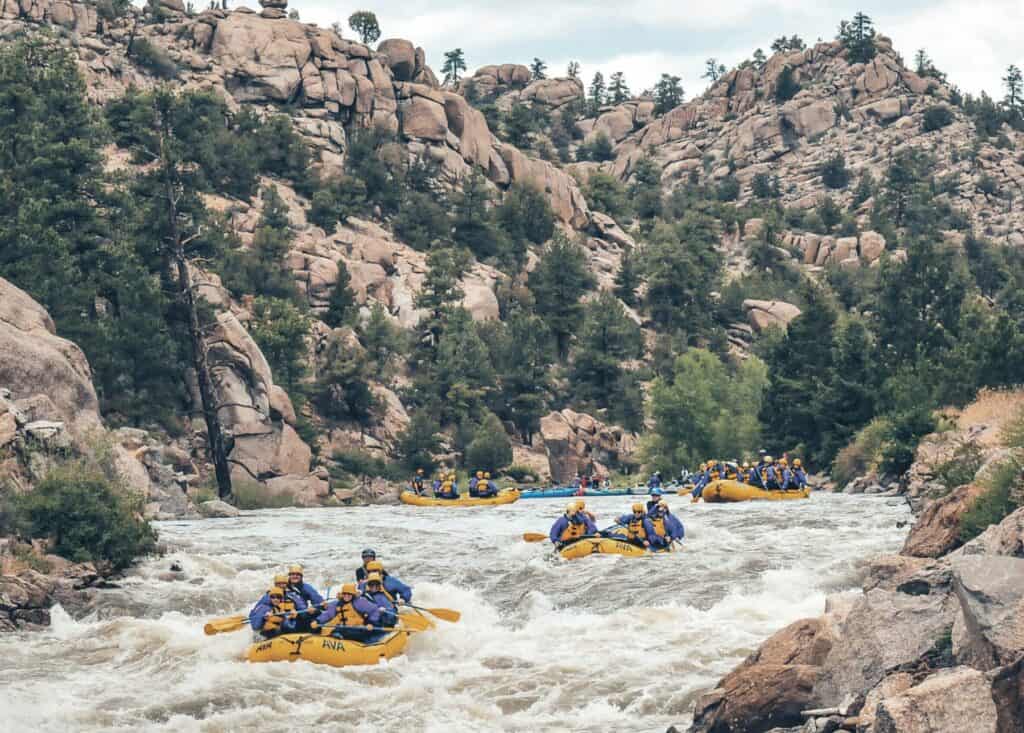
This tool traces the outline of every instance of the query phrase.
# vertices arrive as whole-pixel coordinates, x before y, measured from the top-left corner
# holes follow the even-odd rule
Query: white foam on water
[[[904,533],[894,525],[906,516],[906,506],[875,499],[817,495],[807,502],[691,506],[686,498],[669,499],[688,528],[684,552],[639,558],[594,556],[570,562],[554,556],[549,543],[524,543],[522,532],[545,532],[562,510],[563,503],[525,500],[505,507],[475,510],[398,507],[255,512],[233,521],[165,523],[159,528],[172,553],[134,569],[117,590],[103,591],[91,616],[75,620],[57,606],[50,631],[0,636],[0,708],[10,729],[44,725],[53,730],[182,732],[257,729],[266,733],[318,728],[366,731],[586,731],[608,729],[659,731],[688,722],[693,700],[774,631],[797,619],[821,612],[826,593],[849,586],[862,559],[898,548]],[[415,587],[415,605],[458,609],[463,620],[411,637],[406,655],[375,667],[338,669],[306,663],[250,664],[242,660],[252,636],[246,631],[206,637],[201,628],[208,618],[247,612],[277,573],[296,560],[307,567],[307,580],[326,590],[349,580],[366,546],[375,548],[387,569]],[[588,500],[602,527],[629,508],[632,497]],[[171,559],[182,564],[183,573],[167,573]]]

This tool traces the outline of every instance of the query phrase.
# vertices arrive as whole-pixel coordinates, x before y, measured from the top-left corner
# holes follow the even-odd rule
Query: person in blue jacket
[[[357,641],[368,641],[375,633],[372,626],[380,624],[380,610],[369,599],[360,594],[356,584],[348,583],[342,586],[337,595],[337,599],[328,603],[324,611],[311,625],[313,631],[319,630],[321,634]]]
[[[568,504],[564,513],[552,526],[549,533],[549,538],[556,547],[561,547],[585,536],[597,534],[597,528],[593,518],[577,500]]]
[[[374,549],[370,548],[367,548],[362,551],[361,555],[362,565],[358,568],[356,570],[355,574],[357,582],[362,582],[365,580],[367,573],[367,567],[369,563],[375,561],[377,557]]]
[[[655,471],[649,479],[648,484],[648,488],[652,490],[656,488],[660,489],[662,485],[662,480],[661,476],[660,471]]]
[[[368,563],[365,566],[367,577],[376,572],[382,579],[384,590],[394,603],[411,603],[412,595],[412,589],[397,578],[384,570],[382,563],[376,560]]]
[[[484,477],[484,472],[479,470],[468,480],[468,485],[469,495],[472,497],[478,497],[478,489]]]
[[[304,571],[302,566],[297,564],[288,567],[288,584],[285,590],[285,595],[293,601],[299,614],[296,620],[297,631],[308,631],[311,622],[320,612],[324,603],[324,599],[312,585],[304,582]]]
[[[369,622],[375,626],[394,627],[398,620],[397,608],[384,588],[382,576],[376,572],[369,572],[365,582],[362,587],[362,597],[368,601],[374,608],[374,612],[368,617]]]
[[[632,513],[623,515],[616,520],[616,524],[625,530],[625,539],[630,542],[639,546],[651,547],[651,538],[655,536],[655,531],[646,513],[644,504],[638,502],[632,505]],[[615,533],[621,537],[621,533]]]
[[[801,459],[798,458],[794,460],[793,465],[792,478],[793,488],[800,490],[806,488],[808,482],[806,473],[803,468]]]
[[[477,485],[477,496],[481,498],[486,498],[495,496],[499,493],[496,485],[491,479],[491,474],[488,472],[484,472]]]
[[[656,486],[650,489],[650,498],[645,505],[648,512],[660,501],[664,493],[660,486]]]
[[[283,633],[292,633],[298,630],[295,603],[291,600],[286,598],[283,590],[276,586],[272,586],[250,612],[249,617],[250,626],[265,638],[272,638]]]
[[[654,549],[666,547],[674,541],[684,538],[685,531],[681,521],[671,513],[667,502],[662,499],[648,516],[654,530],[655,538],[651,544]]]

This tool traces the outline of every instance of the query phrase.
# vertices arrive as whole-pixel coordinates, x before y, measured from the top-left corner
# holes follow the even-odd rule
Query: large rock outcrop
[[[617,426],[607,426],[591,416],[566,409],[548,414],[541,419],[540,430],[534,441],[547,453],[551,478],[557,484],[568,484],[577,473],[593,472],[607,476],[609,467],[624,463],[629,463],[638,445],[637,436]]]
[[[46,310],[26,293],[5,279],[0,278],[0,361],[0,387],[10,390],[15,406],[30,413],[28,420],[61,421],[76,438],[84,438],[91,432],[101,429],[97,397],[92,382],[91,370],[85,356],[77,345],[56,335],[56,327]]]

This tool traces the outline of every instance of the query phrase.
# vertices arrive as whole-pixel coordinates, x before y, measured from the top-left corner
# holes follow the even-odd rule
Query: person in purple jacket
[[[371,601],[359,593],[355,583],[346,583],[337,594],[337,599],[328,603],[325,610],[312,624],[311,628],[315,631],[319,630],[321,634],[357,641],[368,641],[375,633],[373,626],[380,625],[380,611]]]
[[[592,515],[586,511],[582,501],[575,501],[568,504],[565,512],[553,525],[549,533],[550,540],[559,548],[583,537],[597,534],[597,527]]]

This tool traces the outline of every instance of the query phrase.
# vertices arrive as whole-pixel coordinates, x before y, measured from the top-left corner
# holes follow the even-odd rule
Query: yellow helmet
[[[662,508],[667,510],[669,508],[666,500],[663,499],[658,502],[657,506],[658,508]]]
[[[742,465],[743,470],[744,469],[748,469],[749,467],[749,462],[745,461],[744,461]]]
[[[486,479],[490,479],[491,478],[491,474],[489,472],[485,472],[484,474],[484,478]]]
[[[766,455],[764,458],[764,462],[769,464],[774,462],[774,459],[770,456]]]
[[[476,472],[476,476],[479,480],[479,478],[484,478],[484,472],[479,470]]]
[[[586,508],[585,501],[582,499],[576,499],[575,503],[577,511],[582,511]]]
[[[574,501],[568,503],[565,510],[566,514],[571,515],[575,514],[578,510],[577,503]]]
[[[293,574],[304,575],[303,566],[296,564],[289,566],[288,571],[289,575]]]
[[[283,598],[284,594],[283,590],[277,586],[273,586],[266,591],[270,597],[279,597]]]
[[[346,594],[353,595],[358,595],[358,589],[356,583],[345,583],[337,593],[338,598],[340,599],[342,595]]]
[[[794,467],[798,468],[802,466],[802,462],[800,458],[795,458],[793,463]]]
[[[705,462],[703,463],[701,463],[699,469],[701,471],[705,471],[707,468],[707,463]]]
[[[383,581],[381,574],[377,572],[372,572],[367,574],[366,580],[366,584],[375,583],[382,583]]]
[[[456,478],[456,473],[452,472],[449,475],[449,479],[453,481],[455,481],[457,477]]]
[[[634,513],[643,512],[645,511],[645,507],[643,503],[634,503],[632,506],[632,510]]]
[[[788,465],[788,462],[786,458],[784,457],[783,457],[779,459],[779,463],[782,465]]]
[[[365,568],[368,574],[376,572],[381,574],[383,571],[383,566],[381,562],[376,560],[366,563]]]
[[[287,585],[288,581],[288,576],[284,574],[278,574],[274,576],[273,583],[276,585],[280,584]]]

